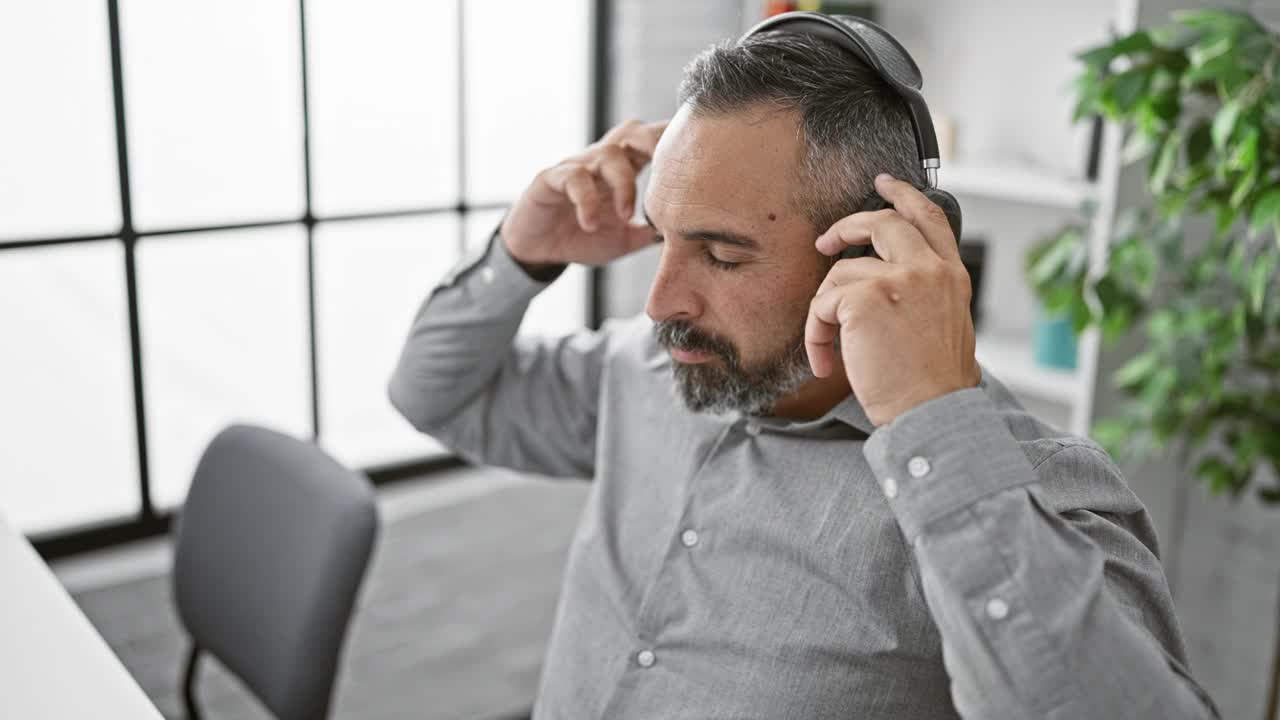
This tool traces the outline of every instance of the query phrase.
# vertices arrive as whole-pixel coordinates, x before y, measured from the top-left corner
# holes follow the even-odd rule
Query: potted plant
[[[1084,294],[1093,296],[1086,324],[1100,325],[1109,338],[1131,329],[1145,334],[1145,347],[1110,378],[1126,399],[1118,414],[1095,424],[1092,435],[1118,457],[1145,456],[1173,441],[1179,443],[1182,463],[1212,491],[1240,496],[1250,488],[1266,503],[1280,503],[1280,488],[1259,480],[1280,466],[1280,176],[1280,37],[1247,13],[1228,10],[1199,10],[1174,15],[1174,24],[1158,29],[1140,30],[1078,55],[1084,66],[1076,85],[1076,119],[1099,114],[1123,127],[1128,135],[1121,158],[1127,162],[1146,161],[1147,202],[1123,219],[1127,226],[1116,228]],[[1266,719],[1274,718],[1280,690],[1280,654],[1273,658]],[[1185,232],[1192,215],[1213,220],[1202,233]]]
[[[1032,330],[1033,356],[1037,365],[1061,369],[1075,369],[1077,351],[1076,336],[1087,324],[1091,316],[1084,294],[1088,267],[1087,239],[1084,228],[1077,224],[1069,224],[1042,238],[1029,249],[1025,257],[1026,279],[1037,301],[1037,306]]]
[[[1129,131],[1122,158],[1131,162],[1146,158],[1150,203],[1129,213],[1114,231],[1100,274],[1086,286],[1097,297],[1083,325],[1098,324],[1108,340],[1142,321],[1147,348],[1116,372],[1112,381],[1130,399],[1120,416],[1097,423],[1093,434],[1117,455],[1145,455],[1178,438],[1190,454],[1213,440],[1217,448],[1200,452],[1193,471],[1215,492],[1243,493],[1264,463],[1280,468],[1280,296],[1275,275],[1280,263],[1280,38],[1248,14],[1223,9],[1177,13],[1171,27],[1136,32],[1079,55],[1086,68],[1077,81],[1076,119],[1098,112]],[[1181,227],[1184,216],[1209,213],[1215,221],[1209,237],[1186,236]],[[1256,487],[1265,502],[1280,502],[1280,488]]]
[[[1042,366],[1070,369],[1075,367],[1076,337],[1090,325],[1100,326],[1105,338],[1109,343],[1126,330],[1148,300],[1153,289],[1154,257],[1139,229],[1146,225],[1142,211],[1128,212],[1117,227],[1109,255],[1110,271],[1095,279],[1089,279],[1089,253],[1087,227],[1094,213],[1094,203],[1086,202],[1081,208],[1079,220],[1069,222],[1038,240],[1025,254],[1025,277],[1038,303],[1037,316],[1033,331],[1033,343],[1036,362]],[[1165,228],[1160,236],[1165,239],[1170,235]]]

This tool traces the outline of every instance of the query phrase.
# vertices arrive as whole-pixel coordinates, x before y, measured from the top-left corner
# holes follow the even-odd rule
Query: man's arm
[[[435,437],[471,461],[550,475],[587,477],[592,474],[595,443],[596,404],[606,338],[605,333],[583,332],[555,340],[517,339],[516,333],[529,303],[553,278],[534,279],[510,255],[497,233],[483,256],[460,263],[430,295],[416,315],[388,389],[391,402],[417,429]]]
[[[1211,700],[1189,677],[1165,579],[1154,551],[1154,536],[1142,506],[1125,485],[1116,466],[1100,449],[1084,440],[1057,443],[1033,466],[981,387],[952,392],[917,406],[876,430],[863,448],[917,561],[926,600],[939,630],[956,708],[965,718],[1218,718]]]
[[[388,389],[392,404],[418,429],[435,436],[471,460],[545,474],[583,476],[592,475],[598,393],[609,331],[579,333],[554,341],[526,341],[515,337],[529,301],[569,263],[600,265],[654,242],[654,230],[633,220],[637,175],[650,160],[665,124],[628,121],[615,127],[583,151],[539,172],[509,210],[481,260],[460,264],[425,301],[414,322]]]

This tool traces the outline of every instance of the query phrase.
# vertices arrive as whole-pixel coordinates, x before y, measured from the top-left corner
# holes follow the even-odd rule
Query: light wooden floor
[[[398,497],[392,511],[383,510],[383,532],[348,637],[334,699],[333,717],[378,720],[394,718],[471,719],[507,717],[528,709],[532,702],[561,579],[566,550],[585,496],[586,484],[567,482],[500,482],[478,494],[434,488],[439,483],[400,485],[380,491]],[[167,573],[161,567],[110,586],[72,589],[75,599],[167,718],[181,718],[180,677],[186,647],[171,606]],[[255,719],[269,717],[230,675],[207,662],[199,688],[208,720]],[[488,470],[467,470],[476,482],[486,483]],[[437,503],[441,491],[455,495]]]

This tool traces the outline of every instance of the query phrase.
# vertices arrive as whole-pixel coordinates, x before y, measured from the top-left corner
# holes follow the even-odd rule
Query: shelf
[[[963,195],[968,194],[1014,201],[1034,205],[1072,209],[1079,207],[1082,202],[1093,194],[1094,188],[1090,182],[1059,177],[1031,168],[970,164],[953,162],[943,164],[939,171],[939,186],[953,193]]]
[[[1072,370],[1061,370],[1042,367],[1034,362],[1029,341],[1024,337],[978,333],[976,353],[978,361],[1013,392],[1025,394],[1071,406],[1075,405],[1081,397],[1081,385],[1078,373]]]

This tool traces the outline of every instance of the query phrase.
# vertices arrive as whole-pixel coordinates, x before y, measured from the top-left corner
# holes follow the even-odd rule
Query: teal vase
[[[1074,370],[1077,366],[1077,342],[1072,327],[1072,320],[1069,313],[1047,315],[1041,307],[1037,307],[1036,316],[1033,323],[1033,354],[1035,363],[1043,367],[1066,370]]]

